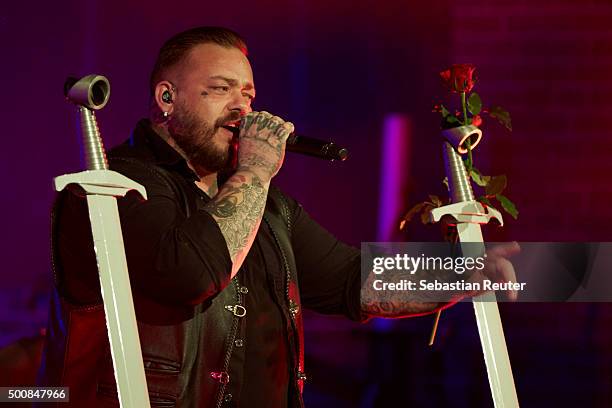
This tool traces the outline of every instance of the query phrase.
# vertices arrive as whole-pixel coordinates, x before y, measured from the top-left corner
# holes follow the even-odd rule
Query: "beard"
[[[196,114],[183,106],[176,106],[175,111],[168,123],[168,131],[178,146],[184,153],[188,161],[195,167],[202,168],[209,172],[214,173],[230,168],[231,164],[229,147],[220,147],[216,144],[214,139],[217,132],[225,123],[239,119],[240,115],[235,111],[226,116],[218,119],[212,125],[203,120],[197,118]]]

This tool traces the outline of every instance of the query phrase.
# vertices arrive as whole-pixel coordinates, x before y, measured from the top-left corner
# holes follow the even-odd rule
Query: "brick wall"
[[[609,175],[612,170],[612,143],[608,117],[612,114],[612,100],[609,96],[612,89],[612,3],[601,1],[479,1],[453,1],[451,39],[454,61],[475,63],[481,77],[477,89],[486,101],[498,103],[511,111],[515,131],[510,135],[494,124],[485,127],[486,142],[481,151],[490,155],[487,165],[493,172],[507,172],[510,178],[509,195],[516,199],[521,214],[518,222],[511,222],[506,230],[509,236],[524,240],[607,240],[610,235],[607,230],[612,224],[612,213],[608,211],[612,190]]]

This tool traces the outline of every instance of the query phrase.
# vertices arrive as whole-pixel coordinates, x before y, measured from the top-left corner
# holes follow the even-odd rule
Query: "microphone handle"
[[[323,141],[299,135],[293,132],[286,141],[286,150],[292,152],[311,156],[331,161],[336,160],[343,161],[347,159],[348,155],[348,150],[330,141]]]

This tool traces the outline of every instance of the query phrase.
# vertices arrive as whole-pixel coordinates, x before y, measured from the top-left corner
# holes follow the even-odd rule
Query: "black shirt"
[[[180,155],[152,130],[148,121],[142,120],[138,125],[131,138],[111,152],[110,157],[133,157],[162,167],[173,174],[184,178],[201,198],[197,209],[187,216],[166,184],[144,167],[124,166],[111,160],[111,167],[146,187],[148,198],[145,202],[132,192],[118,201],[127,260],[133,290],[158,302],[175,305],[202,302],[225,287],[231,268],[231,261],[225,241],[216,222],[202,207],[211,199],[194,184],[197,178]],[[247,313],[246,328],[234,344],[245,349],[245,361],[231,364],[242,364],[244,379],[240,396],[235,395],[245,406],[272,407],[286,407],[288,403],[289,353],[282,307],[271,294],[268,271],[283,268],[273,238],[263,221],[254,242],[237,277],[244,288]],[[298,203],[288,198],[292,219],[292,244],[295,256],[303,306],[325,314],[342,314],[354,320],[361,320],[359,301],[360,275],[359,251],[340,242],[310,218]],[[85,199],[65,192],[62,204],[57,210],[59,227],[58,248],[60,269],[57,273],[60,293],[77,304],[97,304],[102,301]]]

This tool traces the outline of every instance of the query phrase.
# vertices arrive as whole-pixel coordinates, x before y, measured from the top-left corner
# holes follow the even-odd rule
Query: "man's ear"
[[[169,81],[160,81],[155,88],[154,97],[155,103],[158,108],[162,113],[162,114],[167,112],[167,115],[171,115],[174,108],[175,93],[176,89]]]

